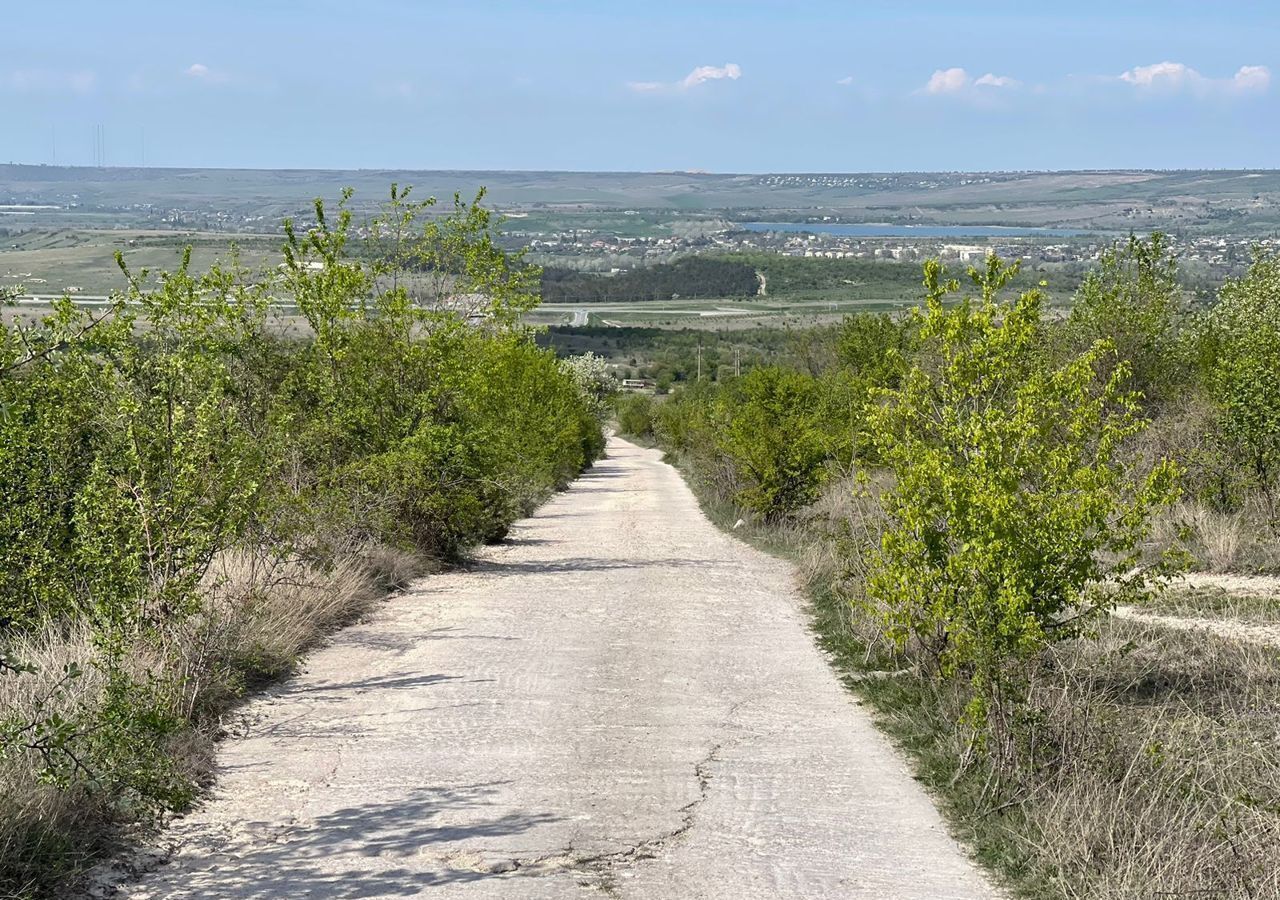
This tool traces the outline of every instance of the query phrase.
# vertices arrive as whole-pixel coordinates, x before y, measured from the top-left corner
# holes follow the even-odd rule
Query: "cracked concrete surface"
[[[305,672],[249,706],[249,727],[220,747],[218,784],[209,800],[166,832],[170,859],[119,891],[131,898],[564,898],[597,895],[630,898],[848,898],[966,900],[995,896],[991,887],[945,831],[936,810],[815,648],[788,568],[712,527],[677,474],[653,452],[614,439],[608,458],[464,571],[425,579],[309,658]]]

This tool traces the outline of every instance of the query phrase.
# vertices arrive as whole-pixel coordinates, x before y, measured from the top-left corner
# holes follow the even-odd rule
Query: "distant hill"
[[[991,224],[1083,227],[1113,230],[1188,229],[1206,232],[1258,233],[1280,230],[1280,171],[1085,171],[1073,172],[737,174],[569,172],[104,168],[0,165],[0,204],[57,203],[120,211],[143,203],[161,207],[214,209],[234,214],[253,213],[272,219],[304,211],[314,196],[336,198],[343,187],[354,187],[356,209],[372,209],[386,197],[390,183],[413,184],[419,196],[473,195],[482,186],[488,187],[490,204],[509,212],[540,210],[571,216],[597,211],[668,210],[727,217],[734,220],[887,222],[921,224]]]

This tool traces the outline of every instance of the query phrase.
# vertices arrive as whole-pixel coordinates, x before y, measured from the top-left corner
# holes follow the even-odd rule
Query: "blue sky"
[[[255,167],[652,170],[699,169],[724,172],[1099,168],[1276,167],[1280,148],[1280,4],[1259,2],[918,2],[665,2],[381,0],[234,0],[177,2],[55,0],[0,7],[0,161],[93,162],[93,126],[104,126],[108,164]]]

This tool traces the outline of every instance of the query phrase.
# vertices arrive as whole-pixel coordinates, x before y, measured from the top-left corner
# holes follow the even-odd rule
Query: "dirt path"
[[[607,460],[513,532],[509,544],[486,551],[472,571],[428,578],[311,657],[306,672],[251,706],[248,732],[221,747],[219,780],[212,799],[170,830],[175,857],[121,892],[134,898],[573,898],[596,895],[654,900],[712,898],[985,898],[995,893],[945,832],[936,810],[815,649],[786,566],[720,533],[703,517],[687,487],[657,453],[614,440]]]
[[[1176,582],[1174,586],[1182,586],[1193,589],[1217,589],[1233,594],[1264,597],[1280,596],[1280,577],[1272,575],[1249,575],[1206,573],[1187,573]]]
[[[1208,617],[1159,613],[1126,606],[1113,610],[1118,617],[1180,630],[1206,632],[1231,640],[1280,647],[1280,626],[1239,621],[1228,616]],[[1280,577],[1269,575],[1244,575],[1217,573],[1193,573],[1184,574],[1171,585],[1172,589],[1217,590],[1240,596],[1269,598],[1280,597]]]
[[[1280,647],[1280,626],[1245,623],[1229,618],[1212,618],[1151,613],[1131,607],[1118,607],[1112,613],[1120,618],[1157,625],[1163,627],[1186,631],[1207,632],[1226,639],[1268,646]]]

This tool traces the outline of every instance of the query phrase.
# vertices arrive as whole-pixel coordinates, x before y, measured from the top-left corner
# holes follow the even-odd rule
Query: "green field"
[[[234,248],[238,248],[242,263],[251,270],[278,262],[280,239],[241,235],[161,232],[154,231],[61,229],[49,231],[32,231],[6,237],[0,248],[0,286],[22,285],[32,295],[61,295],[73,287],[86,296],[101,296],[124,286],[124,278],[115,259],[117,251],[122,253],[131,270],[165,271],[175,269],[180,264],[184,247],[192,246],[192,267],[202,272],[216,261],[229,262]]]
[[[762,325],[799,326],[832,322],[853,311],[898,312],[916,305],[921,297],[920,272],[918,263],[845,259],[802,259],[763,254],[733,256],[753,266],[766,278],[767,294],[750,298],[690,298],[636,302],[621,300],[598,303],[547,303],[529,316],[531,323],[549,325],[645,326],[718,330]],[[8,236],[0,247],[0,286],[24,286],[28,294],[41,299],[69,292],[89,303],[125,286],[114,255],[120,251],[133,272],[174,270],[180,263],[184,246],[192,246],[192,269],[202,272],[215,262],[228,263],[237,252],[242,266],[260,273],[279,264],[281,236],[141,230],[41,229]],[[1045,280],[1052,305],[1065,306],[1079,279],[1059,271],[1044,267],[1025,272],[1018,281],[1024,288]]]

